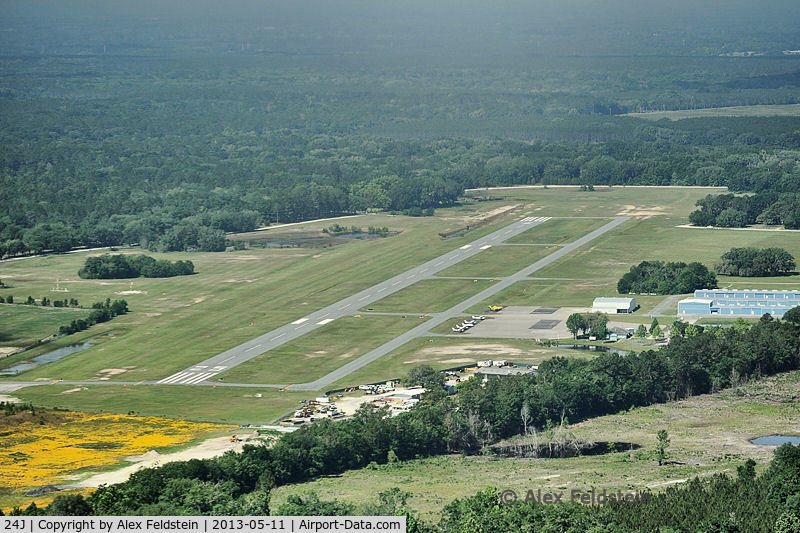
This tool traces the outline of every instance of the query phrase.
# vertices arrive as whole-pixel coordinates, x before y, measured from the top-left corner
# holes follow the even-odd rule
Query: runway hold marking
[[[208,373],[203,373],[177,383],[181,384],[195,384],[203,381],[207,379],[216,374],[215,372],[206,372]]]
[[[297,320],[293,322],[290,323],[293,325],[298,325],[308,321],[310,319],[306,317],[307,318],[302,318]]]
[[[177,373],[158,381],[157,383],[162,384],[166,384],[171,383],[180,379],[193,375],[193,373],[188,371],[183,371],[178,373]]]
[[[317,325],[325,325],[335,320],[333,319],[325,319],[318,322],[317,321]]]

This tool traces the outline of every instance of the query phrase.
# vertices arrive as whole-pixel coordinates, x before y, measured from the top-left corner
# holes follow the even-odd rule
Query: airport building
[[[695,291],[694,297],[681,300],[678,304],[678,316],[691,315],[728,315],[757,317],[768,313],[775,317],[781,317],[789,310],[800,305],[800,291],[778,290],[743,290],[721,289],[703,289]]]
[[[600,312],[608,314],[624,314],[634,312],[637,306],[635,298],[605,297],[598,297],[594,299],[592,307],[592,312]]]

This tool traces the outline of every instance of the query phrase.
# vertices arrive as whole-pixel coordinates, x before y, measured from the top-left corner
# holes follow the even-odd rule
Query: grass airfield
[[[347,225],[388,227],[398,235],[381,239],[356,240],[335,246],[311,248],[253,248],[237,252],[149,254],[159,258],[193,260],[197,275],[164,279],[80,280],[76,275],[87,253],[46,256],[0,264],[0,278],[12,287],[0,291],[20,301],[28,296],[75,297],[84,305],[107,298],[126,298],[132,313],[1,361],[0,368],[64,345],[97,339],[95,347],[6,380],[39,380],[46,384],[58,379],[99,381],[90,389],[109,393],[61,395],[56,384],[24,389],[14,394],[51,406],[155,413],[198,420],[267,422],[289,410],[300,399],[314,394],[264,390],[257,409],[249,411],[248,388],[175,387],[181,392],[165,393],[173,387],[124,387],[98,383],[155,381],[434,257],[526,216],[588,217],[553,219],[514,238],[509,245],[494,246],[446,271],[374,303],[360,317],[343,318],[223,374],[224,383],[303,383],[353,358],[418,323],[421,316],[447,308],[492,283],[492,279],[536,261],[553,245],[566,244],[607,222],[609,216],[626,215],[632,219],[545,268],[469,311],[482,314],[488,304],[590,307],[593,297],[615,295],[617,279],[640,260],[700,261],[710,267],[732,246],[782,246],[800,258],[800,233],[681,228],[698,199],[714,191],[706,188],[603,187],[589,193],[566,187],[497,189],[469,193],[494,199],[438,210],[435,217],[371,215],[346,219]],[[564,352],[538,346],[525,339],[464,339],[456,337],[419,338],[338,382],[336,388],[403,376],[412,365],[430,363],[440,369],[459,365],[453,361],[490,357],[533,362]],[[800,275],[765,280],[721,277],[720,287],[800,288]],[[331,221],[276,228],[262,233],[292,236],[319,233]],[[53,321],[27,322],[25,336],[43,338],[53,332]],[[648,322],[647,312],[664,298],[657,296],[636,296],[642,307],[630,320]],[[1,312],[31,315],[34,309],[0,304]],[[458,237],[444,239],[439,236],[469,226],[475,228]],[[207,399],[221,395],[230,400],[204,405]],[[50,292],[57,280],[69,293]],[[123,400],[101,402],[98,397],[115,398],[114,390]],[[173,402],[158,401],[166,394],[176,396]],[[141,253],[136,249],[124,249],[123,253]]]

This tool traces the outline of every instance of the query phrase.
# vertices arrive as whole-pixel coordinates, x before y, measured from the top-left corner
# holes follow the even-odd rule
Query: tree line
[[[103,302],[97,302],[92,305],[92,311],[86,319],[78,319],[74,320],[68,325],[60,326],[59,331],[59,335],[68,335],[85,330],[98,323],[106,322],[117,316],[128,313],[129,309],[125,300],[113,300],[107,299]]]
[[[132,255],[118,254],[112,255],[104,254],[99,256],[88,257],[83,266],[78,272],[79,277],[86,279],[121,279],[141,277],[152,278],[170,277],[194,274],[194,265],[191,261],[178,260],[174,262],[167,260],[159,260],[142,254]]]
[[[739,196],[731,194],[719,195],[709,195],[697,201],[698,210],[691,213],[689,218],[692,225],[701,226],[734,227],[743,227],[753,224],[782,225],[787,229],[800,229],[800,193],[770,190],[751,195],[743,195]]]
[[[796,267],[795,258],[785,249],[773,247],[761,249],[749,247],[747,248],[733,248],[721,256],[721,263],[715,266],[715,270],[720,274],[724,275],[750,277],[766,277],[784,275],[793,272]]]
[[[624,274],[617,284],[617,291],[621,294],[637,293],[642,294],[683,294],[692,292],[697,289],[717,287],[716,275],[705,266],[698,262],[685,263],[681,262],[643,261],[637,265],[633,266],[628,273]]]
[[[632,140],[595,143],[539,140],[531,143],[494,139],[403,140],[272,132],[259,139],[244,135],[229,140],[242,146],[248,157],[225,157],[210,149],[214,139],[195,139],[196,147],[168,146],[158,158],[160,168],[132,164],[146,147],[125,144],[105,147],[126,163],[110,169],[84,157],[82,152],[54,146],[42,157],[58,163],[46,169],[0,153],[0,192],[7,199],[0,211],[0,255],[6,257],[49,251],[62,252],[77,247],[117,246],[136,243],[154,251],[223,251],[226,246],[225,232],[244,232],[276,222],[291,222],[378,210],[429,215],[435,208],[453,205],[466,188],[517,184],[642,185],[728,185],[732,190],[769,191],[770,203],[759,209],[739,205],[746,200],[736,200],[718,223],[729,225],[753,223],[760,214],[764,223],[782,223],[796,228],[797,192],[800,187],[800,165],[795,164],[796,150],[774,151],[765,156],[753,146],[702,146],[663,141],[644,128]],[[693,215],[692,224],[712,224],[728,206],[700,214]],[[189,159],[168,155],[186,149]]]

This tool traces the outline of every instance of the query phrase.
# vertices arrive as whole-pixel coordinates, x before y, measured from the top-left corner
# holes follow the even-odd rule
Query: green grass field
[[[14,396],[41,406],[87,411],[112,412],[126,413],[133,410],[136,414],[179,418],[191,420],[238,424],[269,424],[297,406],[301,400],[307,398],[307,393],[285,391],[269,388],[203,387],[199,388],[186,386],[151,386],[93,385],[78,387],[56,384],[48,384],[15,391]],[[66,392],[74,389],[81,389],[74,392]]]
[[[518,282],[503,290],[491,298],[472,307],[469,311],[473,313],[484,313],[489,305],[497,304],[507,306],[533,306],[537,305],[548,306],[590,308],[595,297],[610,296],[620,296],[616,291],[616,279],[611,285],[608,279],[567,280],[550,279],[546,280],[527,280]],[[664,296],[635,295],[637,303],[640,307],[636,314],[646,313],[665,298]]]
[[[396,237],[354,242],[331,248],[317,249],[256,249],[226,253],[192,253],[148,254],[157,258],[190,259],[195,263],[197,275],[163,279],[146,279],[126,280],[80,280],[76,273],[84,262],[85,254],[57,255],[5,263],[0,266],[0,276],[15,288],[0,290],[0,294],[46,294],[58,278],[70,291],[65,296],[78,298],[81,303],[125,297],[132,313],[31,351],[31,356],[66,344],[70,344],[114,330],[119,334],[101,349],[97,347],[26,373],[26,378],[89,379],[102,369],[132,367],[116,379],[129,380],[161,378],[295,319],[466,243],[514,220],[514,216],[502,217],[461,237],[444,240],[438,236],[439,231],[497,207],[497,203],[487,202],[479,206],[466,206],[447,211],[442,217],[398,217],[385,215],[366,217],[363,224],[387,225],[402,232]],[[44,328],[42,337],[51,334],[50,328]]]
[[[688,262],[698,261],[711,268],[720,260],[721,255],[733,247],[783,247],[796,257],[800,257],[800,233],[748,231],[686,228],[675,227],[670,218],[652,217],[633,221],[623,225],[617,230],[604,235],[559,261],[537,272],[535,276],[563,278],[592,279],[612,285],[634,265],[644,260],[680,261]],[[729,280],[755,287],[761,282],[757,279],[721,277],[719,285],[724,286]],[[800,276],[763,279],[766,282],[788,284],[800,281]]]
[[[510,246],[498,245],[482,251],[474,256],[437,273],[438,276],[452,276],[499,277],[511,275],[550,254],[557,250],[557,247]]]
[[[420,324],[424,320],[415,315],[404,318],[393,316],[370,315],[366,316],[341,318],[318,329],[257,357],[215,377],[215,381],[224,381],[230,383],[256,383],[287,384],[302,383],[319,378],[342,365],[385,343],[404,332]]]
[[[60,326],[68,325],[73,320],[85,318],[89,315],[90,310],[74,308],[62,308],[44,307],[15,304],[0,304],[0,346],[17,346],[21,347],[28,346],[58,332]]]
[[[408,505],[428,520],[438,520],[441,508],[454,499],[471,495],[491,485],[501,490],[512,489],[523,495],[527,490],[558,491],[604,489],[611,491],[661,490],[696,476],[706,476],[722,472],[735,475],[737,466],[754,457],[762,470],[772,455],[772,448],[753,445],[747,441],[762,434],[797,434],[796,420],[800,413],[796,398],[800,371],[752,383],[739,389],[677,402],[633,409],[624,413],[596,418],[570,426],[567,431],[580,438],[598,441],[635,443],[642,447],[636,451],[561,459],[526,459],[448,456],[417,460],[347,472],[340,476],[322,478],[312,482],[282,487],[272,491],[274,506],[284,502],[289,494],[310,490],[316,490],[322,499],[338,499],[354,502],[371,501],[378,492],[395,487],[413,493]],[[656,433],[666,428],[671,440],[667,458],[675,463],[659,467],[655,455]]]
[[[403,312],[420,313],[439,312],[444,311],[486,288],[493,282],[489,280],[435,279],[429,279],[420,281],[410,286],[380,300],[368,307],[376,312]]]
[[[540,224],[533,228],[513,237],[506,242],[514,244],[566,244],[600,227],[609,222],[609,219],[595,219],[591,218],[575,219],[565,219],[552,219]]]
[[[623,116],[628,116],[656,121],[664,118],[674,121],[691,118],[724,117],[757,117],[780,116],[800,116],[800,104],[787,104],[779,105],[761,105],[709,108],[690,110],[660,111],[637,113],[629,113]]]

